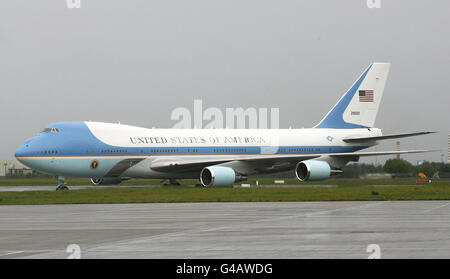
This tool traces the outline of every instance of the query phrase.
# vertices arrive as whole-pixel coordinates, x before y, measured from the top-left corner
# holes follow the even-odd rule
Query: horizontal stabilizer
[[[369,141],[383,140],[390,139],[401,138],[415,136],[435,133],[437,132],[416,132],[414,133],[409,133],[397,134],[380,136],[368,137],[349,138],[343,139],[344,142],[353,143],[355,143]]]

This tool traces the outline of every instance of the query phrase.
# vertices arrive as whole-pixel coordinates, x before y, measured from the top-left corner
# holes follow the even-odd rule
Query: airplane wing
[[[263,155],[241,156],[224,156],[220,158],[212,157],[194,158],[196,157],[186,158],[161,158],[151,163],[150,168],[153,170],[163,172],[189,172],[200,171],[205,167],[234,161],[238,161],[246,163],[252,163],[257,164],[260,168],[269,167],[277,164],[284,163],[295,165],[297,163],[301,161],[318,158],[322,156],[339,157],[344,157],[347,159],[352,161],[357,159],[362,156],[374,156],[391,155],[416,153],[431,152],[428,150],[411,150],[407,151],[392,151],[370,152],[339,153],[319,154],[305,154],[300,155],[296,154],[290,155]]]
[[[220,158],[214,157],[209,157],[197,158],[199,157],[181,158],[159,159],[152,162],[150,168],[155,171],[166,172],[187,172],[200,171],[205,167],[229,162],[236,161],[251,163],[258,163],[261,167],[273,165],[280,162],[297,162],[320,157],[320,154],[311,154],[299,155],[263,155],[241,156],[224,156]]]
[[[374,156],[392,155],[407,154],[418,153],[433,152],[433,150],[410,150],[406,151],[391,151],[371,152],[362,152],[346,153],[342,153],[328,154],[328,156],[333,157],[339,157],[348,159],[350,161],[358,161],[359,157]]]
[[[399,134],[387,135],[370,137],[366,137],[348,138],[342,140],[345,142],[352,143],[356,143],[368,141],[372,141],[390,139],[408,137],[422,135],[434,133],[437,133],[435,132],[416,132],[414,133],[407,133]]]

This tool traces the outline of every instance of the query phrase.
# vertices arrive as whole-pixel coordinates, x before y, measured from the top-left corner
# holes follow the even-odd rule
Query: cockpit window
[[[51,133],[49,132],[58,133],[59,131],[59,129],[57,128],[45,128],[45,129],[40,132],[43,133]]]

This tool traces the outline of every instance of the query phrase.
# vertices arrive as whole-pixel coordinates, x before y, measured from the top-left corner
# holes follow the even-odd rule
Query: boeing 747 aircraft
[[[62,122],[49,125],[38,135],[26,141],[15,153],[16,158],[24,164],[36,170],[58,176],[59,185],[57,189],[67,189],[65,177],[81,177],[90,178],[95,185],[118,184],[124,180],[136,178],[150,178],[171,179],[198,178],[204,187],[231,186],[237,181],[245,180],[249,175],[292,170],[298,179],[302,181],[326,179],[333,175],[341,173],[344,166],[351,161],[358,161],[360,157],[383,155],[426,152],[423,150],[368,152],[359,151],[373,146],[382,140],[427,134],[431,132],[423,132],[388,135],[383,135],[380,129],[373,127],[382,97],[390,66],[390,63],[372,63],[362,74],[336,104],[315,127],[308,129],[150,129],[118,124],[94,122]]]

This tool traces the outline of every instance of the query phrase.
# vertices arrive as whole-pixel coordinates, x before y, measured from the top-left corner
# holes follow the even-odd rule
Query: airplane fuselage
[[[375,142],[354,144],[342,141],[349,137],[381,136],[381,131],[375,128],[353,129],[196,129],[150,129],[118,124],[91,122],[63,122],[50,125],[42,132],[25,142],[16,152],[16,157],[26,165],[43,172],[66,177],[74,177],[101,178],[110,176],[115,166],[120,163],[124,164],[128,162],[133,165],[126,169],[120,176],[130,178],[198,178],[198,172],[188,172],[168,173],[152,170],[150,164],[156,160],[176,157],[182,160],[188,160],[192,158],[200,158],[205,159],[221,157],[245,158],[251,156],[262,156],[267,155],[278,156],[305,154],[328,154],[357,151],[372,146]]]

